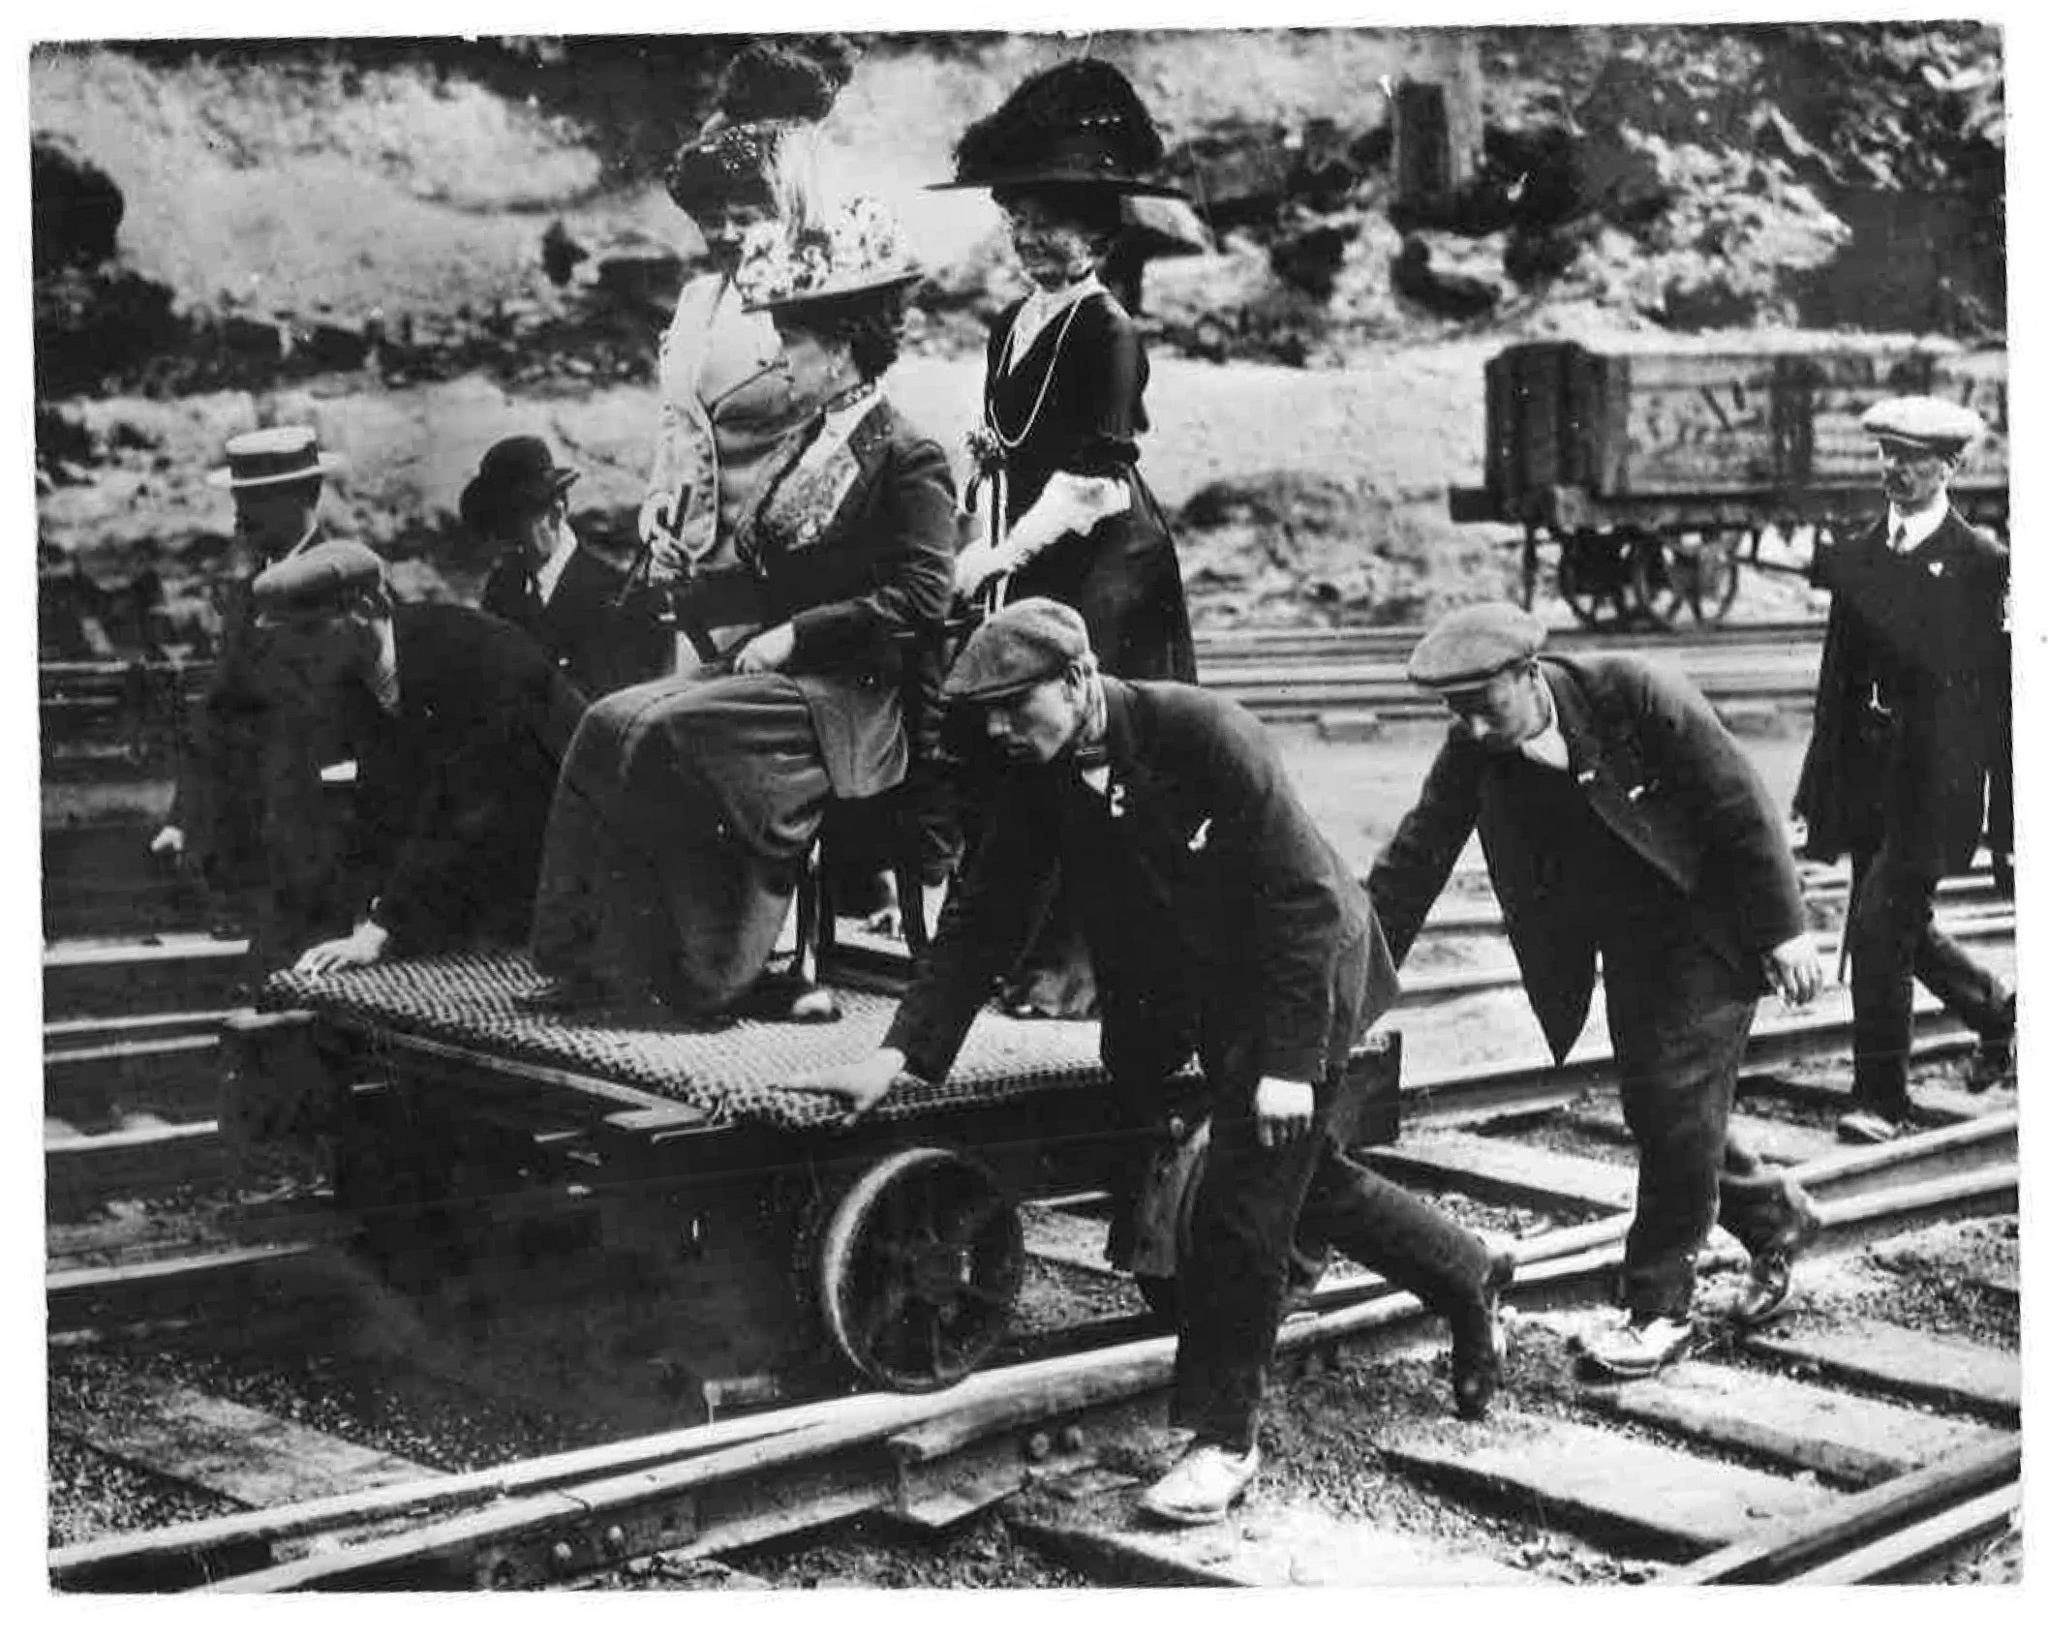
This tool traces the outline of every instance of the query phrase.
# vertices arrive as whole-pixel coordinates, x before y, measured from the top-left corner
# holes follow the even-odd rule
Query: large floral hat
[[[744,239],[735,281],[749,310],[758,311],[840,300],[911,286],[923,277],[897,220],[878,200],[859,195],[821,216],[802,212],[752,227]]]

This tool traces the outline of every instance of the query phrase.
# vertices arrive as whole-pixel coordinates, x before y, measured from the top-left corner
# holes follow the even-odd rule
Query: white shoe
[[[1158,1519],[1179,1524],[1200,1524],[1222,1520],[1231,1505],[1241,1498],[1261,1467],[1257,1448],[1239,1455],[1213,1443],[1199,1441],[1157,1482],[1140,1497],[1139,1510]]]
[[[1648,1377],[1688,1354],[1693,1340],[1693,1328],[1689,1318],[1651,1317],[1647,1319],[1612,1322],[1598,1328],[1581,1339],[1580,1345],[1591,1364],[1618,1379]]]

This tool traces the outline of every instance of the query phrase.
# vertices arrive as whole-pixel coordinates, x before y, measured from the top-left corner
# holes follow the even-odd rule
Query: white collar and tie
[[[566,526],[559,532],[555,547],[548,558],[532,575],[536,596],[544,608],[549,603],[565,569],[578,544],[573,531]]]
[[[1902,512],[1895,504],[1888,509],[1886,538],[1891,551],[1902,554],[1914,551],[1936,532],[1945,521],[1949,511],[1947,499],[1944,494],[1928,507],[1912,513]]]
[[[1540,678],[1547,714],[1545,728],[1516,746],[1516,751],[1528,760],[1555,771],[1568,771],[1570,764],[1569,751],[1561,730],[1555,698],[1546,680]]]

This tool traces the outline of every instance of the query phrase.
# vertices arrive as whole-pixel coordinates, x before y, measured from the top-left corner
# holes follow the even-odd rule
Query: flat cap
[[[1440,692],[1475,688],[1509,666],[1535,656],[1547,633],[1545,623],[1533,614],[1506,602],[1488,602],[1461,607],[1442,618],[1429,630],[1410,656],[1408,676],[1420,685]]]
[[[988,619],[966,642],[943,685],[944,697],[953,702],[986,703],[1024,692],[1041,681],[1061,675],[1072,662],[1091,651],[1087,631],[1080,615],[1062,602],[1034,596],[1012,603]]]
[[[385,565],[377,553],[359,542],[345,540],[323,542],[280,560],[257,575],[250,589],[258,612],[273,614],[311,611],[327,606],[338,606],[349,593],[382,583]]]
[[[1986,431],[1985,423],[1977,413],[1954,401],[1921,394],[1883,400],[1864,413],[1861,426],[1875,439],[1921,448],[1948,456],[1956,455]]]

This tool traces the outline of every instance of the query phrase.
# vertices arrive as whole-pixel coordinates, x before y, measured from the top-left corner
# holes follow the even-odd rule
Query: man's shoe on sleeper
[[[1588,1362],[1597,1371],[1616,1378],[1644,1378],[1652,1375],[1688,1354],[1694,1337],[1690,1319],[1654,1316],[1613,1323],[1583,1339],[1581,1346]]]
[[[1805,1190],[1794,1180],[1787,1179],[1787,1190],[1795,1220],[1766,1246],[1753,1254],[1743,1289],[1728,1314],[1737,1326],[1753,1327],[1774,1316],[1785,1304],[1791,1290],[1792,1268],[1800,1251],[1811,1241],[1819,1226],[1818,1214]]]
[[[1138,1506],[1142,1512],[1158,1520],[1181,1525],[1211,1523],[1222,1519],[1249,1487],[1261,1464],[1256,1447],[1240,1455],[1212,1442],[1197,1441],[1163,1477],[1140,1496]]]
[[[1900,1130],[1899,1122],[1872,1111],[1854,1110],[1842,1116],[1835,1125],[1835,1137],[1843,1143],[1864,1145],[1887,1143],[1898,1137]]]

